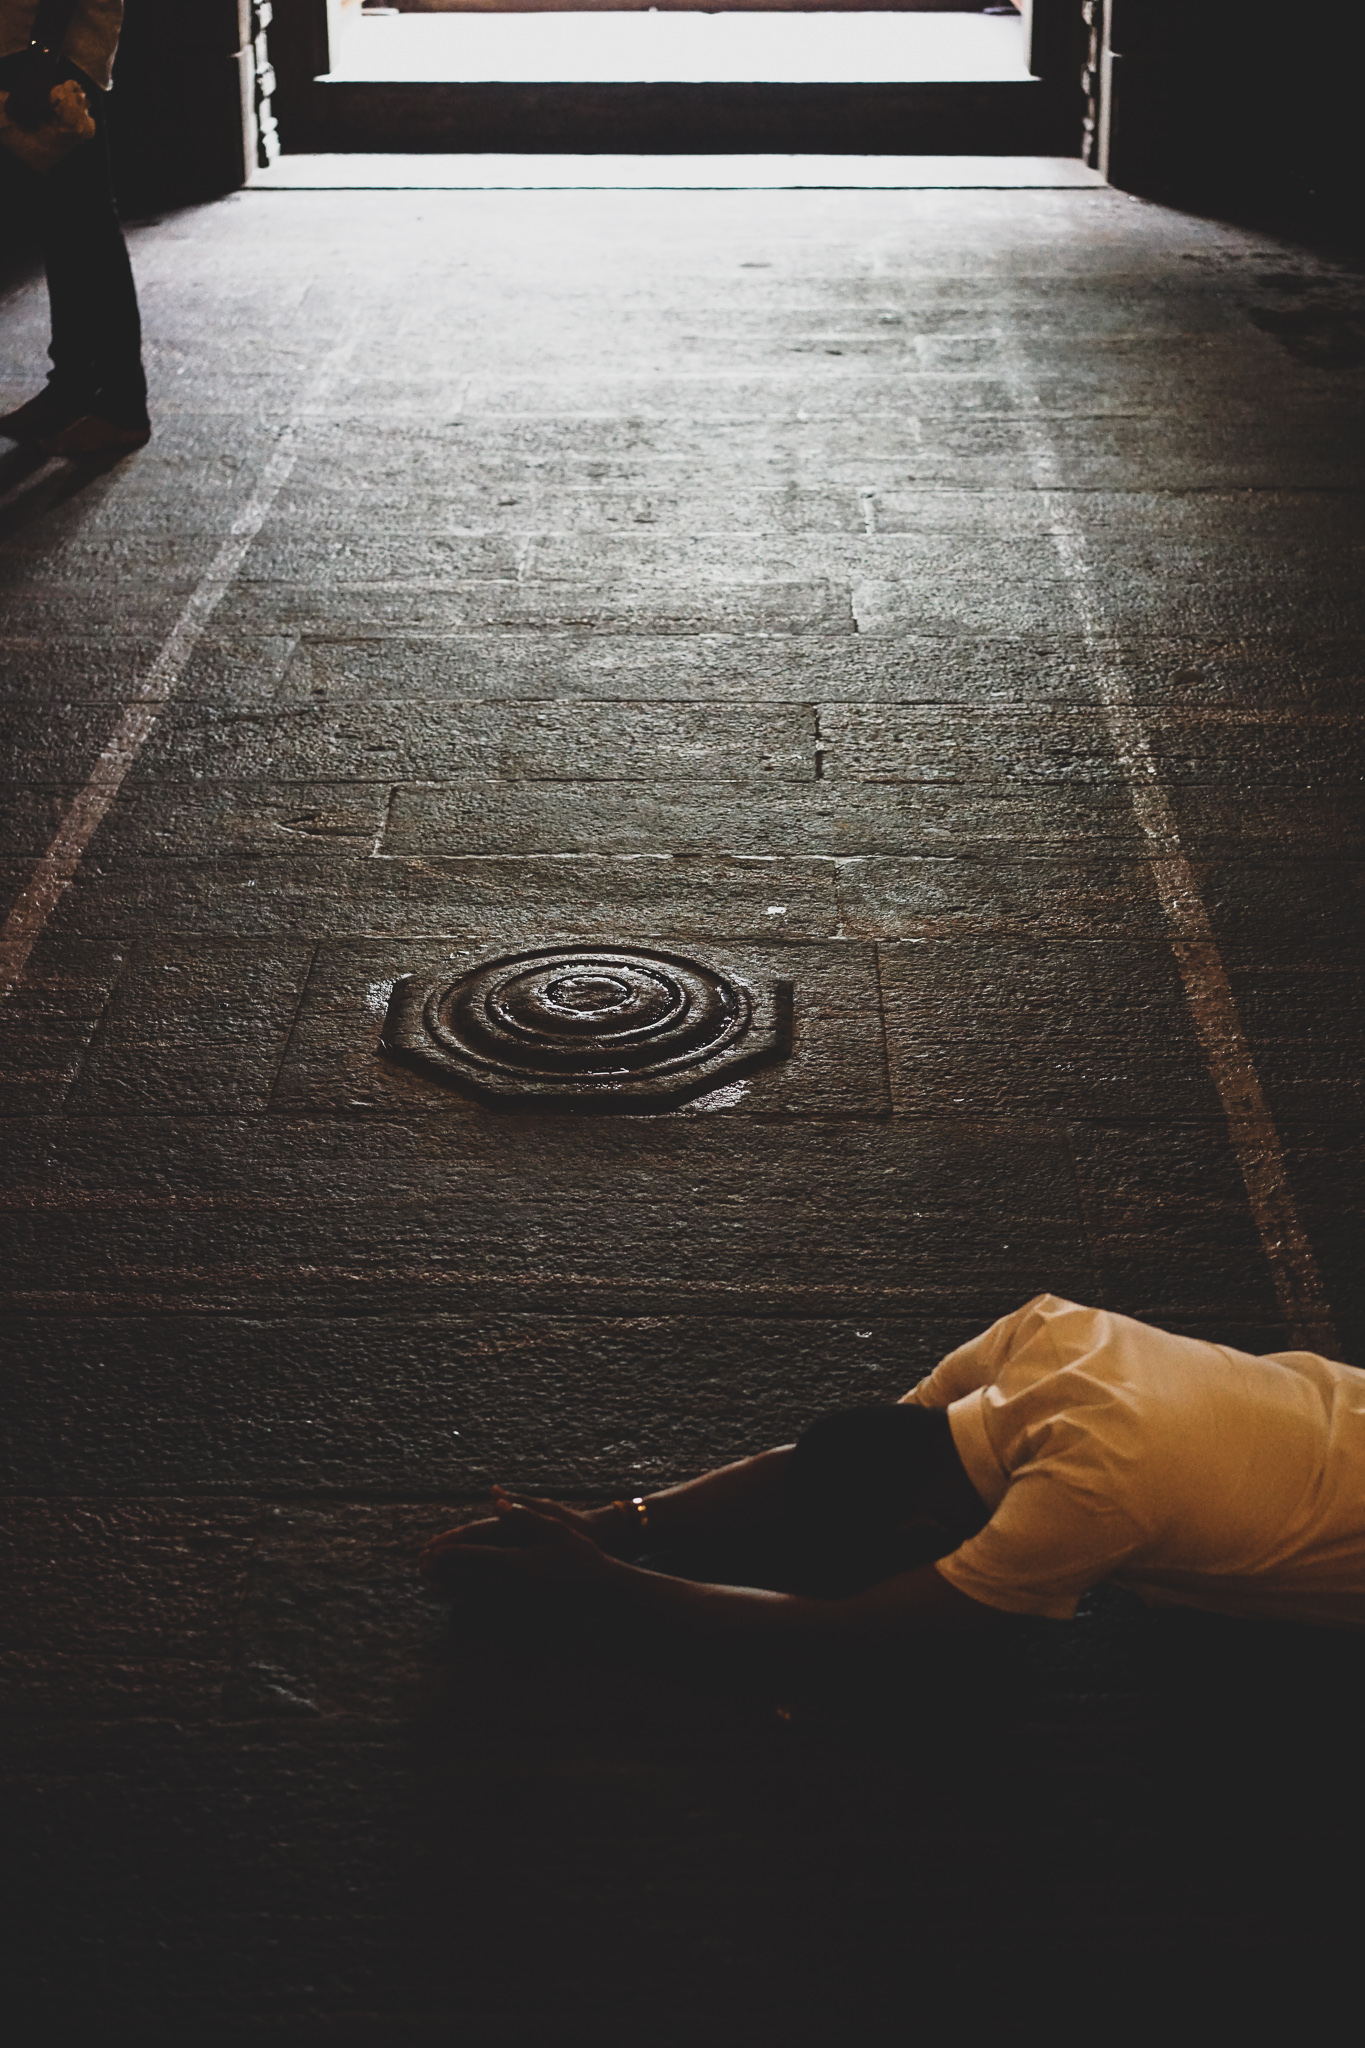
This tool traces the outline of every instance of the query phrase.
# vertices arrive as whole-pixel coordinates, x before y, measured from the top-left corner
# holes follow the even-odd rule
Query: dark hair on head
[[[817,1419],[798,1439],[785,1473],[786,1508],[793,1539],[810,1560],[812,1576],[845,1584],[875,1579],[941,1555],[955,1546],[951,1541],[902,1536],[902,1524],[926,1511],[928,1499],[954,1453],[947,1413],[906,1403],[839,1409]]]

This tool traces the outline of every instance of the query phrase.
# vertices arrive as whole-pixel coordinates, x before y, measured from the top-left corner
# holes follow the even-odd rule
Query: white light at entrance
[[[363,20],[342,44],[329,77],[334,81],[415,82],[994,82],[1027,80],[1022,21],[1016,16],[882,12],[791,13],[765,10],[729,13],[612,11],[499,14],[407,14]]]

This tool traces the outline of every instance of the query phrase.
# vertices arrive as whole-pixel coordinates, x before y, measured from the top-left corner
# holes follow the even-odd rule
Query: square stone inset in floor
[[[455,980],[504,949],[460,948],[431,942],[327,945],[319,950],[274,1095],[272,1109],[288,1113],[388,1112],[486,1117],[496,1114],[447,1081],[411,1069],[380,1049],[380,1039],[393,985],[401,975]],[[890,1110],[874,949],[867,946],[829,943],[714,948],[714,952],[739,971],[792,985],[791,1055],[665,1114],[700,1113],[712,1108],[756,1114],[885,1116]],[[690,938],[678,950],[694,951]],[[672,951],[666,936],[657,944]]]

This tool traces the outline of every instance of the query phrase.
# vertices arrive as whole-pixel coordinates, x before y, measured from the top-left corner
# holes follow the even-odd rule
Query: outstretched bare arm
[[[969,1630],[998,1619],[996,1611],[968,1597],[949,1584],[932,1565],[922,1566],[883,1582],[862,1593],[842,1599],[820,1599],[760,1589],[695,1583],[607,1561],[610,1599],[623,1610],[660,1622],[700,1642],[742,1641],[820,1645],[849,1648],[892,1640],[918,1628]]]
[[[786,1445],[732,1463],[646,1497],[649,1548],[670,1549],[702,1539],[723,1541],[748,1537],[772,1522],[780,1510],[782,1481],[793,1446]]]
[[[793,1447],[783,1446],[727,1465],[647,1496],[647,1542],[649,1549],[668,1549],[697,1542],[738,1540],[757,1533],[779,1513],[783,1472]],[[494,1499],[498,1512],[442,1532],[426,1547],[424,1561],[437,1560],[455,1546],[525,1541],[507,1511],[514,1504],[558,1520],[588,1536],[609,1555],[636,1554],[636,1529],[613,1507],[577,1511],[494,1488]]]
[[[747,1587],[700,1583],[643,1569],[607,1555],[585,1531],[564,1517],[509,1502],[503,1511],[504,1527],[517,1538],[513,1548],[472,1541],[466,1531],[453,1532],[429,1548],[422,1568],[450,1597],[472,1587],[502,1587],[511,1595],[539,1585],[582,1597],[597,1610],[662,1630],[692,1644],[852,1648],[894,1642],[920,1629],[961,1631],[991,1624],[997,1612],[959,1592],[930,1564],[902,1574],[851,1597],[828,1600]]]

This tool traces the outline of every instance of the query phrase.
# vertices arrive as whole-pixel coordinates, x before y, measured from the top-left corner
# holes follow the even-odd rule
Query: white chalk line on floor
[[[355,344],[349,340],[327,354],[299,406],[278,437],[250,496],[152,661],[142,675],[82,789],[72,801],[45,853],[41,856],[0,931],[0,1001],[13,990],[47,924],[75,876],[85,852],[150,737],[167,702],[174,697],[188,663],[213,614],[227,592],[296,463],[303,417],[316,405]]]
[[[1282,1313],[1295,1340],[1336,1357],[1339,1343],[1324,1284],[1293,1194],[1279,1133],[1263,1090],[1198,880],[1182,845],[1178,825],[1128,678],[1106,652],[1111,638],[1095,601],[1085,535],[1068,496],[1038,397],[1014,340],[1001,336],[1002,355],[1025,439],[1033,482],[1045,498],[1050,535],[1092,663],[1100,704],[1126,780],[1193,1020],[1224,1114]]]

